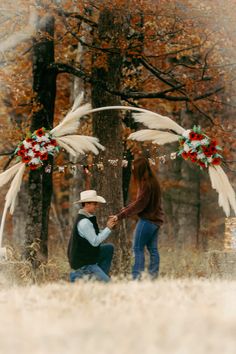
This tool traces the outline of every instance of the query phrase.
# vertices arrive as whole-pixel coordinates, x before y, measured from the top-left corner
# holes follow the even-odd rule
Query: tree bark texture
[[[44,20],[39,23],[38,28],[40,32],[41,38],[35,40],[33,48],[33,90],[35,94],[35,103],[38,109],[33,113],[31,125],[31,132],[41,127],[51,130],[53,126],[54,109],[56,90],[56,73],[47,69],[54,60],[54,42],[53,38],[54,32],[54,18],[48,15]],[[51,157],[45,164],[42,169],[29,172],[29,196],[28,211],[26,227],[26,257],[31,259],[37,263],[38,253],[47,259],[48,253],[48,230],[49,214],[52,192],[53,188],[52,183],[52,167],[50,173],[45,171],[46,164],[52,166],[53,160]]]
[[[97,168],[93,175],[93,188],[106,199],[107,203],[105,206],[101,206],[98,212],[98,219],[100,226],[105,226],[108,216],[115,213],[122,208],[123,204],[122,179],[122,164],[123,154],[122,131],[122,119],[121,112],[117,111],[105,111],[94,114],[93,119],[93,135],[99,138],[101,144],[105,146],[105,151],[100,153],[95,162],[102,162],[103,168]],[[98,66],[95,56],[92,74],[95,80],[102,80],[106,82],[115,89],[119,89],[120,85],[122,62],[122,56],[118,49],[119,47],[118,42],[123,26],[124,20],[118,18],[116,12],[116,18],[110,10],[104,9],[100,16],[98,26],[99,34],[95,41],[95,46],[101,46],[104,41],[108,41],[110,46],[115,48],[114,52],[107,55],[103,64]],[[119,272],[126,271],[129,267],[129,247],[126,232],[126,225],[124,220],[112,234],[112,242],[116,245],[116,250],[114,262],[114,269]],[[106,92],[97,84],[92,86],[92,107],[119,105],[120,103],[119,98]]]

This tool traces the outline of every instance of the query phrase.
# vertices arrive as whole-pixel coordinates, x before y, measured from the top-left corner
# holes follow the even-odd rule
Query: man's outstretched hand
[[[115,216],[109,216],[107,223],[107,227],[111,229],[112,229],[116,226],[117,222],[117,217]]]

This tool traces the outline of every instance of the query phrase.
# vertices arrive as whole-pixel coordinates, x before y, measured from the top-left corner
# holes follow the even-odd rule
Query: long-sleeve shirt
[[[161,197],[160,192],[156,201],[155,205],[152,205],[151,200],[151,196],[152,192],[149,186],[144,186],[138,193],[136,200],[128,205],[125,209],[124,207],[117,215],[119,221],[120,220],[124,218],[136,215],[141,218],[146,219],[158,225],[160,225],[163,223],[163,219],[164,215],[161,204]]]
[[[85,218],[78,222],[77,227],[79,233],[81,237],[83,237],[88,240],[91,245],[95,247],[99,245],[102,242],[110,235],[111,231],[108,227],[105,228],[98,233],[100,234],[96,234],[95,230],[92,223],[89,219]],[[80,208],[79,213],[89,217],[93,216],[84,210]]]

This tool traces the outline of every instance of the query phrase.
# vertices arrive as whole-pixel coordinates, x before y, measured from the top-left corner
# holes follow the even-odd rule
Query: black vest
[[[98,234],[99,230],[95,215],[91,217],[87,217],[82,214],[78,214],[77,218],[73,227],[71,237],[69,241],[67,252],[69,263],[72,269],[77,269],[85,265],[93,264],[97,263],[98,259],[100,246],[95,247],[90,244],[88,240],[81,236],[78,231],[77,225],[79,221],[85,218],[89,219],[92,223],[94,227],[96,234]]]

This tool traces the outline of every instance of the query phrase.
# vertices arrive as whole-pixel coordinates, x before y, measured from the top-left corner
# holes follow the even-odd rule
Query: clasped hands
[[[118,217],[116,215],[113,215],[109,216],[107,223],[107,227],[111,229],[115,227],[117,225],[118,221]]]

